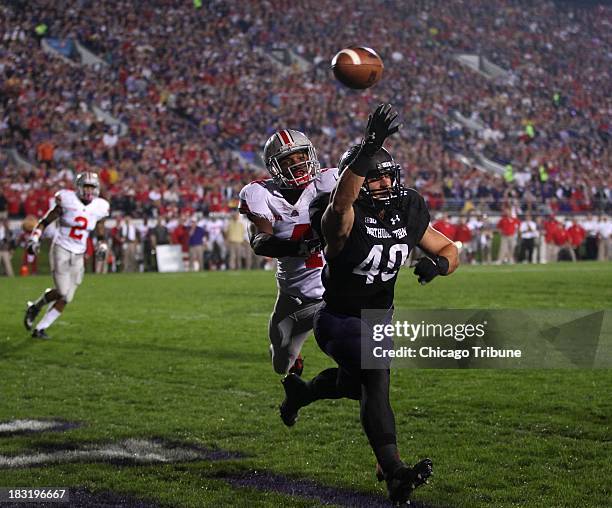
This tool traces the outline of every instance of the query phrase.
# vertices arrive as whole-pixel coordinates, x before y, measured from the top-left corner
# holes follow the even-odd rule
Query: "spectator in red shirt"
[[[223,201],[223,197],[221,193],[218,188],[214,188],[216,189],[208,195],[209,209],[210,212],[218,212],[222,211]]]
[[[558,255],[558,248],[555,242],[555,234],[560,225],[557,221],[554,215],[550,215],[543,223],[544,237],[543,248],[545,252],[542,257],[543,262],[556,262]]]
[[[585,239],[586,235],[586,230],[574,219],[571,226],[567,229],[567,233],[569,238],[569,242],[573,248],[576,258],[579,259],[581,258],[579,251],[581,246]]]
[[[24,211],[26,215],[32,215],[36,217],[40,217],[39,212],[38,214],[39,209],[38,204],[38,190],[32,189],[27,195],[24,202]]]
[[[177,225],[171,234],[171,243],[181,245],[182,251],[184,253],[189,253],[189,230],[184,224],[184,218],[180,217]]]
[[[441,214],[441,217],[432,224],[433,228],[446,236],[451,240],[455,241],[455,236],[456,226],[451,223],[448,218],[448,214]]]
[[[501,264],[503,261],[514,265],[515,259],[514,253],[517,243],[517,232],[520,222],[516,217],[511,217],[506,210],[497,224],[497,228],[500,234],[500,247],[497,260],[497,264]]]
[[[20,213],[21,202],[19,194],[10,190],[5,193],[5,195],[7,206],[8,217],[19,217]]]
[[[50,207],[50,201],[54,194],[47,188],[40,190],[37,196],[37,207],[38,211],[37,213],[37,217],[42,217]]]
[[[468,248],[470,242],[472,238],[472,234],[464,218],[461,218],[458,225],[456,227],[454,237],[454,241],[461,242],[462,245],[460,249],[460,261],[463,263],[469,263],[471,262],[469,249]]]

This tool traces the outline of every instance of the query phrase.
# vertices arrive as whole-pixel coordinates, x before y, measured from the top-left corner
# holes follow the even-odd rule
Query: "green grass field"
[[[139,500],[160,506],[245,506],[254,507],[352,505],[341,497],[311,496],[299,489],[277,492],[262,485],[241,486],[228,480],[258,474],[283,475],[291,480],[383,496],[383,485],[375,482],[374,459],[359,425],[358,405],[352,401],[322,401],[303,409],[296,427],[284,428],[276,410],[284,392],[268,361],[267,320],[275,299],[275,281],[271,272],[87,276],[65,314],[49,331],[53,341],[33,341],[22,327],[24,305],[51,283],[47,276],[0,280],[0,423],[18,419],[58,419],[81,424],[64,432],[0,434],[0,456],[6,457],[106,445],[127,439],[151,439],[243,454],[223,460],[202,459],[160,463],[91,460],[5,468],[0,473],[0,487],[52,486],[85,489],[91,493],[116,493],[126,496],[127,506]],[[612,371],[600,370],[404,370],[393,371],[392,393],[402,457],[410,462],[429,455],[434,461],[435,476],[431,484],[416,491],[414,499],[430,507],[604,507],[612,505]],[[612,301],[612,263],[504,267],[463,267],[454,275],[420,288],[408,270],[399,275],[396,302],[398,308],[542,308],[607,309]],[[305,378],[332,364],[309,338],[305,346]]]

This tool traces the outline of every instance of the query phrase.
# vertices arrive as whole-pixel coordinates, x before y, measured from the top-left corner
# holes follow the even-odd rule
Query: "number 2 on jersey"
[[[80,233],[77,233],[77,231],[81,231],[86,229],[88,224],[87,218],[80,216],[74,217],[74,222],[78,223],[78,226],[73,226],[70,230],[69,237],[77,240],[81,240],[84,234]]]
[[[297,224],[292,231],[291,240],[296,241],[313,238],[313,232],[310,224]],[[323,258],[321,252],[313,252],[309,257],[305,259],[305,268],[318,268],[323,267]]]
[[[409,247],[405,244],[395,244],[391,246],[389,250],[388,263],[386,269],[381,270],[380,266],[383,252],[383,244],[374,244],[366,258],[362,261],[360,265],[354,268],[352,273],[366,277],[366,284],[372,284],[376,276],[380,275],[382,282],[386,282],[394,277],[401,266],[405,263],[409,253]],[[398,262],[398,253],[400,254],[399,263]]]

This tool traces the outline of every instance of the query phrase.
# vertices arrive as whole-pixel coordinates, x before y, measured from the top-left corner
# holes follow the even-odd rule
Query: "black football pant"
[[[373,450],[384,471],[392,470],[398,465],[399,457],[397,452],[395,420],[389,399],[390,372],[389,368],[381,369],[361,369],[361,343],[364,323],[360,318],[332,312],[325,304],[315,312],[314,323],[314,334],[320,348],[338,363],[338,367],[324,370],[307,383],[311,398],[310,402],[321,399],[329,399],[348,398],[360,401],[360,415],[363,428]],[[389,311],[388,320],[392,317]]]

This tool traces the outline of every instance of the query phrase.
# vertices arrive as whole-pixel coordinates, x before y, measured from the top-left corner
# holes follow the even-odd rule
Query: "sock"
[[[328,399],[337,399],[342,397],[337,388],[337,382],[338,368],[330,368],[321,372],[311,380],[306,383],[307,386],[313,400]]]
[[[361,375],[362,387],[361,410],[361,422],[377,460],[385,473],[392,473],[401,463],[396,443],[395,418],[389,400],[389,370],[363,370]]]
[[[43,330],[49,327],[62,313],[58,311],[54,308],[49,309],[36,327],[36,330]]]
[[[374,448],[375,455],[382,469],[386,473],[392,473],[401,463],[398,450],[396,444],[385,444],[387,445],[378,446]]]

